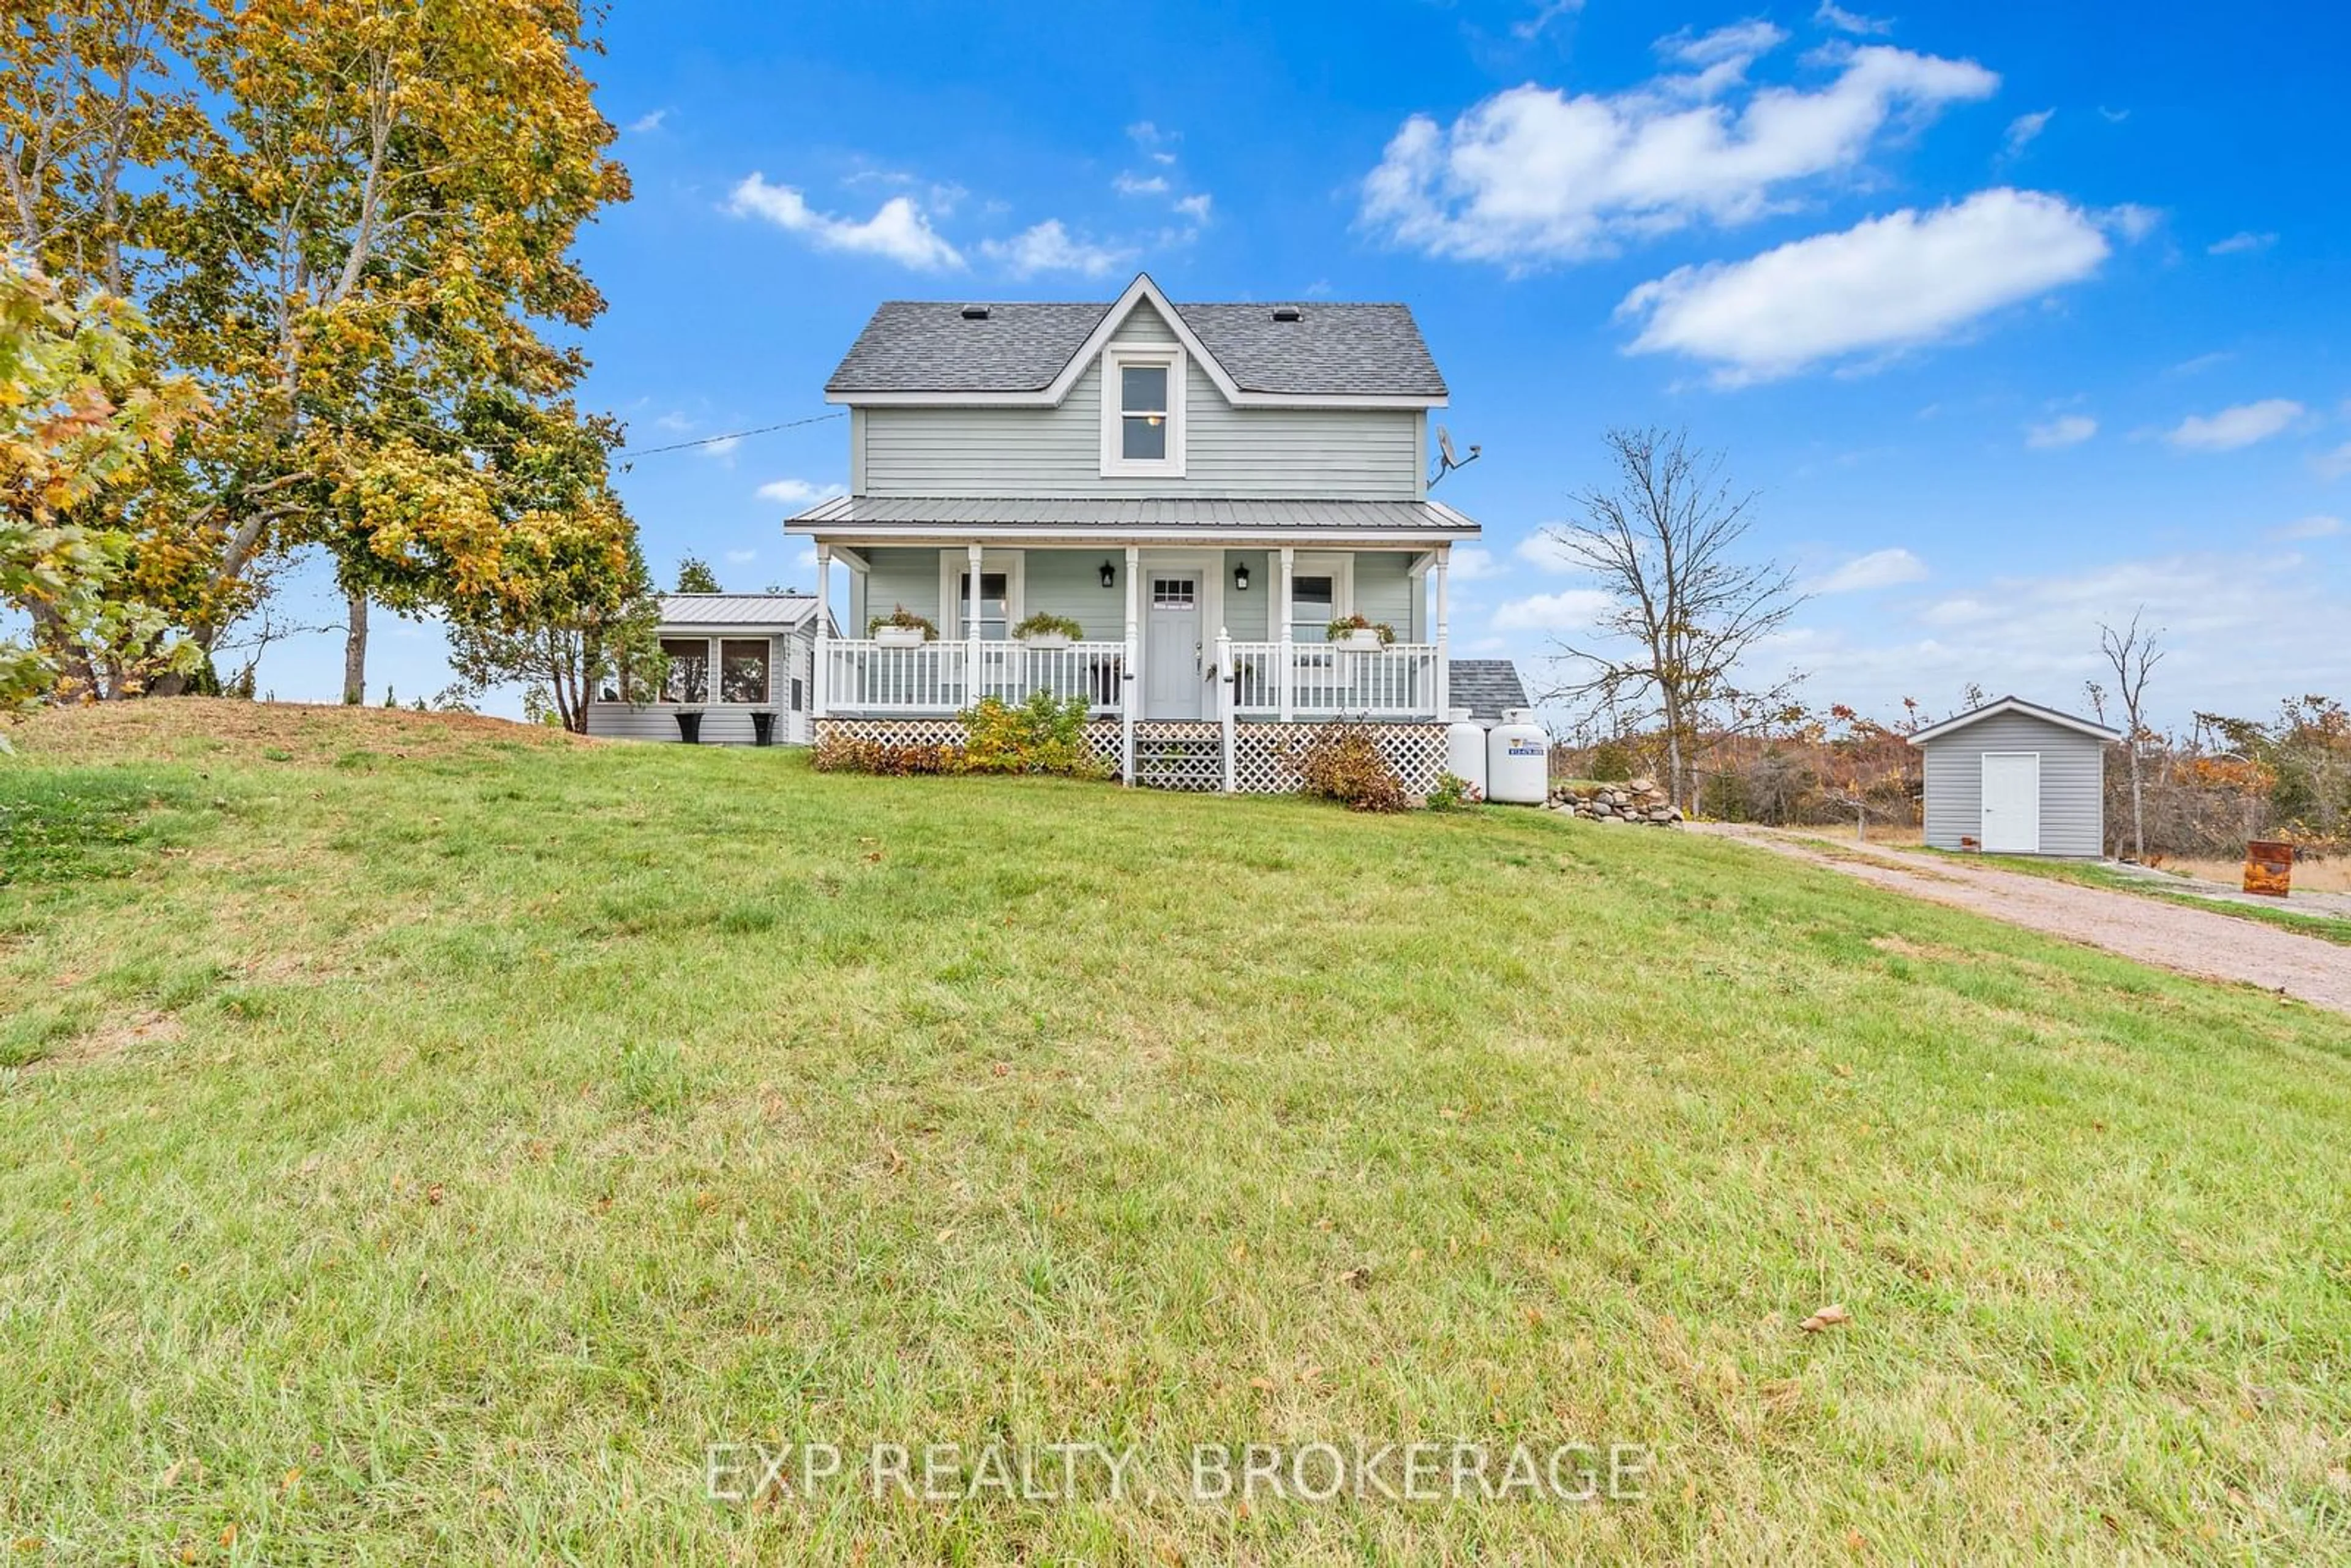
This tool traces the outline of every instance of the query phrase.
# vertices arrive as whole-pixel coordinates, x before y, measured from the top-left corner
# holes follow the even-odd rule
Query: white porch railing
[[[1379,649],[1357,650],[1320,643],[1232,642],[1228,649],[1236,681],[1233,712],[1241,717],[1314,719],[1345,716],[1381,718],[1437,718],[1438,644],[1396,643]]]
[[[1082,698],[1097,713],[1117,713],[1123,699],[1125,652],[1121,642],[1075,642],[1061,647],[1040,646],[1019,641],[980,643],[975,667],[967,642],[936,641],[911,647],[888,647],[871,640],[828,639],[824,644],[826,705],[831,713],[945,715],[959,711],[987,695],[1016,705],[1040,689],[1061,700]]]

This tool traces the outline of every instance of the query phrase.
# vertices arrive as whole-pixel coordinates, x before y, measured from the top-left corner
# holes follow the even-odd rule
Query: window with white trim
[[[733,704],[765,705],[768,699],[768,677],[769,641],[763,639],[726,639],[720,643],[720,702]]]
[[[1181,476],[1184,471],[1185,362],[1182,349],[1172,347],[1113,347],[1104,351],[1102,381],[1103,407],[1102,471],[1106,476]]]
[[[660,650],[668,662],[667,675],[663,699],[667,703],[695,705],[708,701],[710,643],[705,639],[664,638],[660,640]]]

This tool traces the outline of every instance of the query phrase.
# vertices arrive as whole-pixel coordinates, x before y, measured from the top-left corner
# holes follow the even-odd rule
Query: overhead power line
[[[619,465],[623,473],[629,471],[635,459],[643,456],[706,446],[739,440],[750,436],[809,425],[845,417],[847,410],[841,410],[830,413],[646,448],[632,450],[624,444],[621,450],[631,453],[629,458]]]

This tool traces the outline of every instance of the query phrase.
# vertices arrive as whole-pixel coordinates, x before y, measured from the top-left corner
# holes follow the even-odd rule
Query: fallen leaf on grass
[[[1830,1327],[1848,1323],[1852,1321],[1850,1312],[1841,1304],[1831,1304],[1822,1308],[1799,1324],[1802,1331],[1810,1333],[1818,1333]]]

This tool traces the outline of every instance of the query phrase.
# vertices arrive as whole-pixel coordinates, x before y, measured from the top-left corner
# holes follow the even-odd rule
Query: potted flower
[[[1327,642],[1343,648],[1356,651],[1375,651],[1394,642],[1394,628],[1384,623],[1374,622],[1359,612],[1332,620],[1326,626]]]
[[[889,614],[873,616],[869,622],[868,632],[880,647],[908,648],[918,646],[936,637],[936,627],[932,622],[898,605]]]
[[[1050,649],[1065,648],[1083,635],[1083,628],[1072,619],[1039,612],[1029,615],[1012,629],[1011,636],[1032,647]]]

